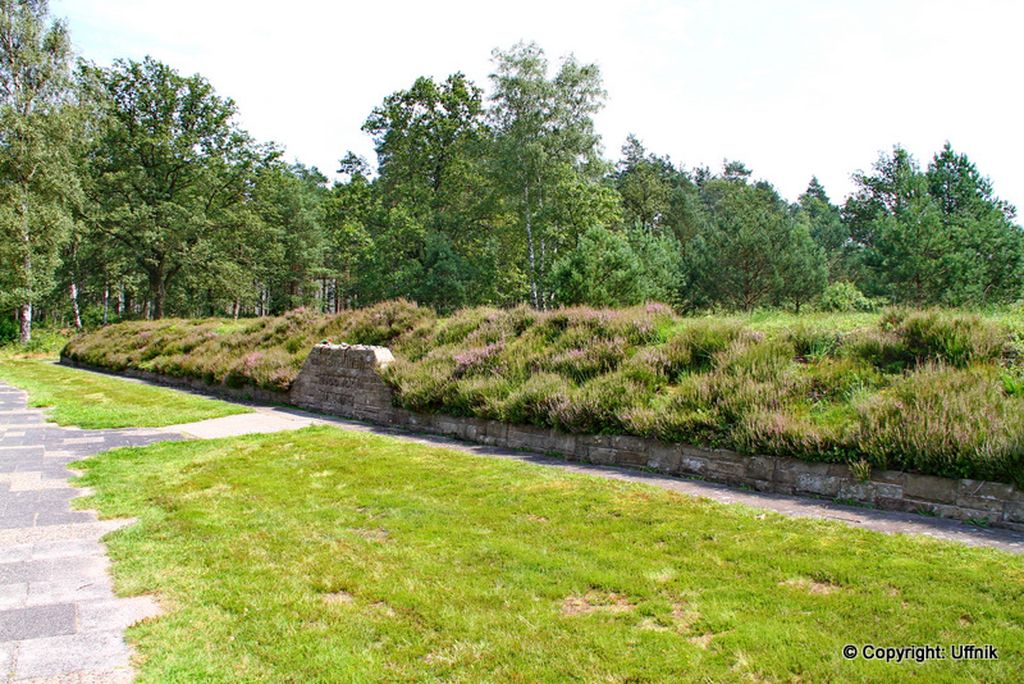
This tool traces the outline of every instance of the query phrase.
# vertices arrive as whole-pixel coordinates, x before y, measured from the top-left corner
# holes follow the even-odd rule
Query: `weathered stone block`
[[[905,480],[905,473],[900,471],[888,470],[872,470],[870,476],[870,480],[875,483],[881,484],[898,485],[902,490]]]
[[[905,477],[904,494],[908,499],[932,502],[943,504],[956,504],[959,483],[955,480],[932,476],[907,473]]]
[[[680,448],[680,460],[677,473],[685,475],[698,476],[703,477],[708,470],[709,458],[709,452],[686,446]]]
[[[745,470],[747,477],[756,480],[761,480],[770,481],[774,479],[774,471],[777,459],[772,457],[760,456],[746,456]]]
[[[841,499],[846,499],[858,501],[866,503],[873,503],[877,494],[876,486],[872,483],[868,482],[861,482],[854,480],[844,480],[839,483],[836,496]]]
[[[1024,524],[1024,502],[1009,501],[1004,505],[1003,518],[1006,522]]]
[[[957,505],[972,508],[994,512],[1001,512],[1006,504],[1011,498],[1014,487],[1008,484],[964,479],[959,481],[958,493],[956,500]]]
[[[798,492],[813,494],[817,496],[832,497],[836,497],[844,480],[841,478],[809,472],[798,474],[794,489]]]
[[[614,449],[607,447],[588,447],[587,450],[585,460],[598,465],[617,465],[616,457],[618,452]]]
[[[561,432],[556,430],[552,430],[549,436],[549,451],[557,453],[564,456],[573,456],[575,452],[576,440],[576,435]]]
[[[614,454],[614,463],[618,465],[637,467],[646,466],[648,458],[648,456],[645,450],[635,450],[613,449]]]
[[[799,485],[801,478],[812,476],[826,478],[831,476],[829,464],[816,462],[806,462],[790,458],[781,458],[776,464],[773,475],[773,480],[782,484]]]
[[[674,473],[678,470],[682,454],[678,447],[670,445],[655,443],[650,447],[646,465],[653,470],[664,473]]]
[[[746,478],[746,457],[731,451],[723,450],[716,450],[709,453],[705,467],[705,474],[712,479],[720,479],[726,482],[743,482]]]
[[[646,450],[648,446],[648,440],[639,437],[624,435],[615,435],[611,437],[611,446],[613,449],[631,452],[641,452]]]
[[[543,452],[549,449],[551,429],[532,426],[512,425],[509,426],[507,439],[510,447],[515,448]]]

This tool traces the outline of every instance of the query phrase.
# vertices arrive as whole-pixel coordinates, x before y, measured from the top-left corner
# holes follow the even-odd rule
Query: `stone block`
[[[798,492],[813,494],[813,495],[827,497],[836,497],[839,493],[840,487],[845,481],[841,478],[820,474],[813,472],[805,472],[798,474],[794,489]]]
[[[942,504],[956,504],[958,489],[958,481],[950,479],[932,476],[907,473],[905,477],[904,490],[904,496],[911,500],[931,502]]]
[[[619,452],[609,447],[602,447],[595,446],[587,448],[585,460],[592,463],[600,465],[617,465],[616,457]]]
[[[957,505],[1001,514],[1006,504],[1011,500],[1014,488],[1008,484],[965,479],[959,481],[959,486],[956,501]]]
[[[887,470],[876,470],[872,469],[870,476],[870,480],[874,483],[892,485],[898,485],[901,489],[905,482],[905,473],[901,471]]]
[[[548,450],[550,443],[550,436],[551,432],[550,428],[544,428],[532,426],[516,425],[510,425],[508,431],[508,445],[512,448],[523,449],[540,452],[544,452]]]
[[[877,494],[876,486],[869,482],[861,482],[851,479],[840,481],[836,496],[837,498],[857,501],[865,503],[873,503]]]
[[[817,462],[807,462],[792,458],[781,458],[777,461],[773,476],[773,480],[779,483],[798,486],[802,478],[806,479],[810,476],[825,478],[830,477],[830,464]]]
[[[755,455],[746,457],[745,470],[747,477],[756,480],[763,480],[770,481],[774,479],[774,470],[776,465],[777,459],[769,456],[759,456]]]
[[[649,445],[648,440],[640,437],[625,435],[614,435],[610,437],[611,443],[611,448],[618,450],[630,452],[645,452]]]
[[[655,443],[648,451],[647,467],[659,472],[670,474],[678,471],[682,455],[681,451],[675,446],[659,443]]]
[[[575,453],[576,439],[576,435],[561,432],[556,430],[552,430],[549,436],[549,451],[565,456],[573,456]]]
[[[744,482],[746,478],[746,457],[734,452],[726,450],[716,450],[708,453],[705,471],[706,475],[709,479],[727,482]]]
[[[1003,513],[1003,520],[1012,523],[1017,523],[1024,524],[1024,503],[1013,501],[1005,503]]]
[[[709,464],[709,459],[708,452],[704,452],[688,447],[681,447],[680,452],[679,464],[676,472],[679,474],[703,477],[708,472]]]
[[[614,456],[614,464],[632,467],[641,467],[646,466],[648,459],[648,455],[646,450],[631,450],[617,449],[613,448]]]

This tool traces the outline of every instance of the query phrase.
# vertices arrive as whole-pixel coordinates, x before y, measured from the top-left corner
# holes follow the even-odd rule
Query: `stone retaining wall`
[[[547,428],[509,424],[482,419],[416,413],[394,406],[392,389],[381,378],[378,371],[394,359],[390,351],[382,347],[321,344],[314,347],[287,395],[259,390],[272,401],[292,404],[315,411],[413,430],[440,434],[487,445],[559,455],[569,460],[646,469],[669,475],[701,479],[768,492],[814,496],[869,505],[877,508],[982,522],[1024,531],[1024,493],[1009,484],[962,479],[958,480],[894,471],[873,471],[867,481],[856,478],[846,464],[809,462],[793,458],[742,454],[728,450],[700,448],[625,435],[574,435]],[[229,388],[204,386],[220,393]],[[127,372],[138,377],[144,372]],[[265,402],[267,397],[253,396]]]

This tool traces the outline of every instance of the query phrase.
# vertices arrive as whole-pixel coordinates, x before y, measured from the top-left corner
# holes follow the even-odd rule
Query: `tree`
[[[807,189],[798,199],[798,219],[806,224],[811,238],[825,252],[829,281],[834,282],[846,276],[844,268],[847,255],[849,232],[843,221],[839,208],[832,204],[825,190],[816,177],[812,177]]]
[[[560,305],[584,304],[609,307],[634,305],[648,300],[671,301],[677,294],[679,271],[679,246],[672,237],[653,237],[641,229],[635,229],[630,233],[595,226],[584,232],[575,248],[561,256],[552,267],[551,281],[555,300]]]
[[[781,304],[788,301],[798,305],[816,295],[824,286],[824,253],[811,239],[806,227],[797,223],[788,207],[771,185],[764,182],[748,183],[750,172],[740,162],[729,162],[722,176],[704,182],[700,190],[709,219],[684,248],[688,262],[689,284],[687,298],[691,305],[721,304],[746,310],[767,304]]]
[[[1012,300],[1020,295],[1024,244],[1020,227],[1012,223],[1013,209],[993,196],[990,185],[964,155],[957,155],[948,144],[934,159],[925,173],[907,151],[897,145],[890,157],[881,156],[872,174],[856,173],[857,191],[848,199],[842,214],[867,270],[862,285],[871,294],[884,295],[893,300],[906,303],[959,305]]]
[[[594,131],[592,117],[601,107],[605,96],[598,67],[581,64],[572,57],[565,59],[554,77],[548,78],[548,62],[542,50],[535,44],[520,43],[507,52],[494,51],[496,68],[492,76],[493,92],[489,116],[493,133],[493,171],[506,203],[513,211],[525,242],[530,301],[538,308],[551,302],[545,284],[550,264],[566,241],[572,242],[575,236],[565,234],[560,219],[570,215],[569,209],[582,193],[589,195],[604,169],[599,157],[599,138]],[[585,225],[599,224],[608,217],[595,217]],[[582,204],[592,207],[604,206],[599,200]],[[576,225],[581,223],[576,212]]]
[[[68,206],[76,197],[78,188],[72,147],[75,120],[70,103],[69,61],[71,57],[70,41],[63,22],[49,20],[47,0],[0,0],[0,237],[0,263],[5,265],[0,275],[0,285],[6,293],[4,305],[12,304],[18,308],[20,342],[27,343],[31,337],[34,301],[52,286],[51,279],[70,226]]]
[[[626,224],[630,226],[638,226],[649,232],[653,232],[664,224],[669,213],[672,199],[673,183],[676,172],[670,161],[648,153],[640,141],[631,133],[622,148],[622,157],[617,166],[617,171],[614,177],[615,185],[621,197]]]
[[[429,77],[418,78],[410,89],[387,96],[382,104],[374,109],[362,128],[373,136],[378,159],[378,170],[383,193],[395,203],[403,203],[418,213],[421,220],[435,228],[450,227],[462,206],[475,198],[472,188],[479,175],[474,155],[483,138],[485,128],[482,91],[461,73],[455,73],[439,84]]]
[[[948,141],[942,150],[934,156],[926,173],[929,192],[940,208],[943,229],[955,239],[957,278],[944,298],[948,301],[975,304],[1014,301],[1024,293],[1021,280],[1024,275],[1024,235],[1020,226],[1015,224],[1016,212],[1014,207],[995,196],[989,179],[981,175],[965,154],[956,153]]]
[[[107,70],[90,67],[105,114],[105,124],[93,147],[90,161],[98,226],[111,244],[130,256],[147,278],[150,316],[157,318],[164,316],[169,286],[185,269],[201,269],[205,259],[214,254],[208,242],[224,231],[246,229],[230,213],[247,200],[257,166],[278,154],[272,147],[256,145],[235,123],[236,108],[232,100],[219,97],[202,76],[183,77],[166,65],[148,57],[141,62],[118,60]]]

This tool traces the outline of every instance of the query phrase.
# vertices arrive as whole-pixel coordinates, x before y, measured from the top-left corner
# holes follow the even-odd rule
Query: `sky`
[[[1017,0],[717,0],[638,0],[631,2],[536,0],[407,2],[174,0],[51,0],[51,14],[67,20],[77,54],[104,66],[116,58],[154,57],[187,74],[200,73],[239,106],[240,123],[258,139],[275,141],[286,149],[287,158],[316,166],[331,177],[348,149],[374,160],[372,141],[359,127],[387,94],[409,87],[419,75],[442,78],[459,70],[486,89],[493,48],[507,49],[520,40],[538,42],[555,66],[566,54],[600,66],[609,98],[595,119],[607,157],[615,160],[628,133],[636,134],[650,150],[691,168],[703,164],[719,170],[724,159],[744,161],[757,178],[770,180],[788,199],[795,199],[816,174],[836,201],[853,190],[852,172],[869,168],[898,142],[924,164],[948,140],[992,179],[997,194],[1024,210],[1024,150],[1019,32],[1024,19],[1024,3]]]

